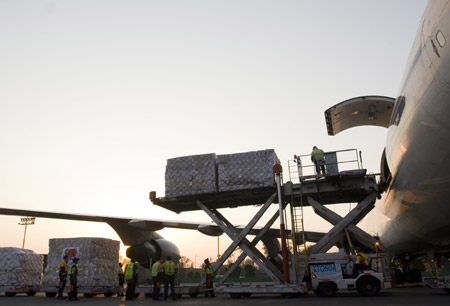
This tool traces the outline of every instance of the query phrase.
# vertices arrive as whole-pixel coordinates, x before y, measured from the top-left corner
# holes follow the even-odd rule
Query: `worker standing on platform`
[[[205,292],[205,297],[210,297],[208,296],[215,297],[216,297],[214,293],[213,282],[213,272],[214,274],[213,268],[208,259],[206,259],[204,260],[205,266],[205,275],[206,279]]]
[[[70,287],[69,300],[79,300],[77,297],[77,282],[78,272],[78,268],[77,263],[78,265],[79,258],[75,257],[74,259],[73,257],[72,263],[70,266],[69,271]]]
[[[320,175],[322,170],[322,174],[325,174],[325,168],[324,151],[314,146],[311,153],[311,161],[315,164],[316,170],[317,175]]]
[[[164,272],[164,300],[167,300],[169,288],[169,284],[171,289],[172,298],[175,302],[176,298],[175,293],[175,282],[176,266],[175,262],[172,261],[170,256],[167,256],[166,259],[165,263],[163,264]]]
[[[153,265],[152,268],[152,278],[154,286],[153,291],[153,300],[159,300],[159,298],[161,283],[163,276],[163,265],[161,261],[161,259],[157,259]]]
[[[60,264],[59,272],[59,276],[60,280],[58,291],[58,299],[64,299],[63,296],[63,291],[66,285],[67,279],[68,267],[67,263],[68,261],[68,257],[66,254],[63,258],[63,259]]]
[[[125,274],[124,278],[127,283],[126,298],[126,300],[133,300],[134,298],[135,291],[136,285],[138,278],[138,269],[134,259],[132,258],[130,263],[126,266],[125,270]]]

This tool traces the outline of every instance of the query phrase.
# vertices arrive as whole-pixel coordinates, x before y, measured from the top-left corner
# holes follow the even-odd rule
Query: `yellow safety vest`
[[[175,262],[171,261],[172,260],[167,260],[164,265],[164,270],[165,274],[170,276],[175,275],[175,272],[176,266]]]
[[[62,262],[60,264],[60,271],[58,272],[63,273],[67,273],[68,271],[68,266],[66,260],[62,260]]]
[[[125,280],[131,280],[133,277],[134,264],[135,263],[131,262],[127,265],[125,273]]]
[[[157,276],[159,271],[161,267],[161,265],[160,261],[158,261],[154,263],[152,267],[152,276],[155,277]]]
[[[69,275],[73,274],[78,275],[78,269],[77,264],[73,263],[70,266],[68,273]]]
[[[357,262],[365,266],[368,266],[369,262],[368,264],[368,259],[366,255],[362,252],[359,252],[359,255],[357,255]]]
[[[318,161],[324,160],[324,154],[323,150],[319,149],[320,148],[317,148],[313,149],[313,150],[311,154],[317,162]]]
[[[205,271],[206,275],[213,275],[213,269],[211,264],[207,264],[205,268]]]

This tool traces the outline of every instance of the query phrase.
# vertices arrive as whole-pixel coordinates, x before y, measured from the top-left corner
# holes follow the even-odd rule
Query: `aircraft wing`
[[[347,100],[337,104],[325,111],[325,117],[329,136],[330,135],[335,135],[347,129],[358,126],[366,125],[370,125],[384,127],[389,127],[389,123],[393,109],[395,99],[390,97],[380,96],[362,96]]]
[[[0,208],[0,214],[6,215],[29,216],[58,219],[97,222],[104,222],[110,225],[115,230],[122,240],[125,245],[135,245],[147,239],[157,239],[162,237],[154,232],[166,228],[171,228],[197,230],[206,235],[213,236],[219,236],[224,233],[218,226],[212,223],[189,222],[151,219],[138,219],[119,217],[114,217],[76,214],[53,212],[26,210],[4,208]],[[306,241],[317,242],[323,237],[324,233],[312,232],[305,232]],[[280,230],[277,228],[272,228],[268,230],[267,235],[276,238],[280,238]],[[250,233],[252,235],[257,235],[262,228],[260,227],[254,227]],[[239,225],[235,227],[239,230],[243,229],[245,226]],[[134,231],[129,231],[131,227]]]

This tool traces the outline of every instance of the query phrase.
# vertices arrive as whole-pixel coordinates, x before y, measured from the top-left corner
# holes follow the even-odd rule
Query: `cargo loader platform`
[[[330,204],[354,202],[359,202],[367,196],[372,191],[378,191],[378,186],[375,181],[374,177],[366,176],[366,169],[360,169],[358,170],[341,172],[341,173],[322,176],[318,176],[313,179],[303,181],[301,185],[302,190],[300,192],[300,184],[294,184],[290,182],[285,183],[283,187],[283,197],[286,201],[290,201],[292,195],[296,203],[300,202],[299,199],[301,193],[303,198],[303,202],[305,206],[309,205],[305,198],[310,197],[323,204]],[[263,204],[267,198],[277,191],[276,185],[272,187],[256,188],[250,189],[219,192],[201,194],[170,197],[150,198],[154,204],[177,213],[199,210],[198,201],[202,202],[208,209],[234,208],[242,206],[257,205]],[[278,203],[276,198],[273,203]]]
[[[228,208],[232,208],[251,205],[261,204],[277,190],[275,185],[272,187],[254,188],[250,189],[229,191],[219,192],[180,196],[155,198],[150,198],[154,204],[175,212],[178,213],[188,211],[201,210],[197,204],[197,200],[203,203],[209,208],[213,209]]]

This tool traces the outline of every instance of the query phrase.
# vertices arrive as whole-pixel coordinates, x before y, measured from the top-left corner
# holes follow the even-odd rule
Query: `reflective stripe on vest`
[[[133,264],[132,262],[128,264],[126,269],[125,276],[125,280],[131,280],[133,278],[134,262]]]

